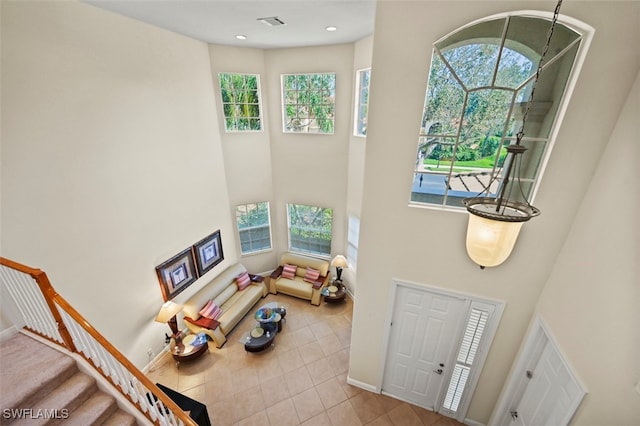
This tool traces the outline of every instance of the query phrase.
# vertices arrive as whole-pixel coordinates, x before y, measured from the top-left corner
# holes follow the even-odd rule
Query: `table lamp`
[[[338,255],[336,256],[335,256],[331,263],[331,265],[336,267],[336,273],[337,277],[336,281],[340,281],[341,282],[342,269],[348,267],[348,264],[346,258],[342,255]]]
[[[173,335],[177,335],[178,331],[176,315],[184,308],[182,306],[171,301],[166,301],[162,306],[155,320],[156,321],[162,323],[167,323],[171,329]]]

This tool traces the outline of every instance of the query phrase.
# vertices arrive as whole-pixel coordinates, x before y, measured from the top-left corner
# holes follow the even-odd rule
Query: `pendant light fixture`
[[[506,147],[507,155],[505,159],[506,171],[496,198],[491,196],[490,191],[494,178],[483,192],[472,198],[466,198],[462,201],[469,213],[469,219],[466,240],[467,251],[470,258],[482,268],[497,266],[504,262],[509,256],[515,244],[522,225],[531,218],[539,215],[541,211],[528,202],[520,183],[520,171],[521,157],[527,148],[521,145],[527,116],[532,106],[535,89],[542,71],[545,56],[549,48],[554,29],[557,22],[562,0],[558,0],[552,21],[536,72],[529,99],[523,114],[521,127],[517,134],[515,143]],[[516,185],[525,202],[518,201],[510,198]]]

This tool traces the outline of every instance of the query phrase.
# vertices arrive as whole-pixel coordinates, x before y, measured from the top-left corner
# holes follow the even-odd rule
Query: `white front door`
[[[512,414],[512,424],[525,426],[538,425],[563,425],[568,423],[575,408],[582,398],[583,393],[553,345],[547,340],[546,344],[534,370],[529,373],[530,378],[522,397]]]
[[[398,398],[428,409],[434,410],[443,385],[443,381],[453,365],[448,365],[456,342],[460,324],[464,317],[465,300],[453,297],[404,286],[398,286],[396,295],[385,371],[383,379],[382,391]]]

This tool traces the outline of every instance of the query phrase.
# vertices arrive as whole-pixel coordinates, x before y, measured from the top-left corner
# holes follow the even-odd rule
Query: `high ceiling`
[[[373,33],[375,9],[375,0],[294,0],[284,1],[252,0],[85,0],[86,3],[209,43],[259,48],[274,48],[308,46],[345,43],[361,39]],[[270,26],[257,19],[266,17],[277,17],[286,24],[278,26]],[[237,40],[236,35],[246,35],[246,40]],[[329,26],[337,27],[336,31],[326,31]]]

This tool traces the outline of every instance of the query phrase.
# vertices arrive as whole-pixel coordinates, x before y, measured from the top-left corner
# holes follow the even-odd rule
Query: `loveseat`
[[[267,288],[261,276],[249,275],[251,281],[244,289],[240,290],[236,279],[247,272],[242,264],[238,263],[229,267],[187,300],[183,305],[184,323],[194,333],[205,332],[214,342],[219,349],[226,341],[226,337],[237,324],[253,307],[259,300],[268,294]],[[211,300],[219,310],[215,319],[208,318],[201,315],[201,311],[208,305]]]
[[[278,268],[272,272],[269,278],[269,292],[273,294],[282,293],[292,296],[308,300],[314,305],[319,305],[321,300],[321,290],[328,284],[329,278],[329,271],[330,265],[328,261],[294,253],[286,252],[282,254]],[[296,268],[291,272],[294,266]]]

